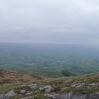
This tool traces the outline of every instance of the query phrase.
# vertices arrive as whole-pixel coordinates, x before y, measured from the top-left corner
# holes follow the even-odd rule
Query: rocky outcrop
[[[46,94],[44,95],[48,98],[46,99],[99,99],[99,94],[88,94],[83,92],[79,93],[81,92],[72,92],[68,94],[60,94],[62,95],[56,94]]]
[[[89,94],[91,95],[87,95],[86,99],[99,99],[99,94]]]
[[[0,94],[0,99],[10,99],[4,94]]]
[[[99,94],[90,94],[83,92],[71,92],[67,94],[58,94],[54,93],[50,94],[45,94],[43,95],[47,98],[45,99],[99,99]],[[0,94],[0,99],[10,99],[4,94]],[[33,99],[34,96],[29,96],[25,98],[26,97],[23,98],[19,98],[22,99]],[[13,95],[8,96],[10,97]]]
[[[11,91],[5,94],[7,97],[11,97],[16,95],[16,94],[13,89]]]
[[[99,99],[99,94],[98,89],[96,93],[95,91],[95,94],[88,94],[86,91],[82,92],[72,92],[73,90],[71,89],[75,89],[75,91],[78,91],[82,89],[86,89],[91,90],[88,88],[92,88],[90,87],[95,88],[93,87],[97,88],[98,84],[99,83],[93,83],[89,84],[83,83],[79,83],[71,84],[67,86],[67,85],[66,81],[65,83],[62,87],[55,85],[54,86],[52,85],[53,86],[49,85],[43,85],[39,86],[41,85],[38,86],[37,84],[21,85],[20,88],[15,90],[15,93],[13,89],[7,93],[6,94],[2,94],[0,95],[0,99],[8,99],[13,97],[11,96],[15,96],[16,98],[15,94],[16,95],[20,96],[20,99],[38,99],[40,98],[37,97],[43,97],[41,98],[40,99],[43,99],[44,96],[44,99],[95,99]],[[57,88],[58,91],[55,91],[53,90],[55,86],[57,86],[56,89],[58,86],[58,90]],[[65,92],[67,94],[62,94]],[[71,93],[68,93],[69,92]]]
[[[99,86],[99,83],[94,83],[90,84],[90,86],[94,87]]]
[[[68,98],[66,99],[86,99],[87,94],[83,92],[79,93],[77,92],[72,92],[68,94]],[[65,99],[64,97],[63,99]],[[60,97],[60,99],[61,99],[61,98]]]

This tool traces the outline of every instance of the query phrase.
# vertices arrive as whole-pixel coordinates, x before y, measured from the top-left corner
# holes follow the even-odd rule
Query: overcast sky
[[[49,43],[68,44],[86,44],[99,45],[99,0],[0,0],[0,42],[22,43]]]

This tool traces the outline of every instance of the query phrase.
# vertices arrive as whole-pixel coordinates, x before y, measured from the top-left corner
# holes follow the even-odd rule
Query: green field
[[[58,77],[59,77],[63,76],[61,72],[63,70],[67,70],[76,75],[86,74],[88,73],[95,72],[99,72],[99,49],[95,47],[89,47],[78,45],[63,45],[39,44],[11,44],[1,43],[0,46],[0,68],[3,69],[8,69],[21,70],[34,72],[38,72],[45,73],[51,76]]]

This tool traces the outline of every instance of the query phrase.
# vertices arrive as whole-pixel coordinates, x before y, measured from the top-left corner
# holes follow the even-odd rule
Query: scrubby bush
[[[75,75],[70,72],[66,70],[62,70],[61,73],[65,76],[73,76]]]

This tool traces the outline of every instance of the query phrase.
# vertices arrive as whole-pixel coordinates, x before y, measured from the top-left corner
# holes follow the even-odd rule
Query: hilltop
[[[41,78],[41,74],[36,76],[35,75],[30,76],[30,74],[26,74],[13,71],[0,71],[1,78],[5,78],[3,73],[6,73],[10,75],[13,74],[15,75],[15,78],[18,78],[16,82],[15,82],[10,79],[9,80],[13,81],[11,82],[5,82],[0,85],[0,96],[1,98],[1,94],[5,95],[2,97],[7,97],[2,99],[6,99],[99,99],[99,73],[94,73],[83,75],[67,77],[56,78],[52,78],[47,76],[43,74],[42,75],[42,80]],[[23,77],[25,76],[25,78],[22,78],[24,79],[20,81],[20,77]],[[19,75],[20,75],[22,76],[19,77]],[[9,76],[8,76],[8,77],[12,78]],[[19,82],[18,80],[19,78]],[[28,78],[28,82],[27,80]],[[9,95],[10,93],[10,97]]]

